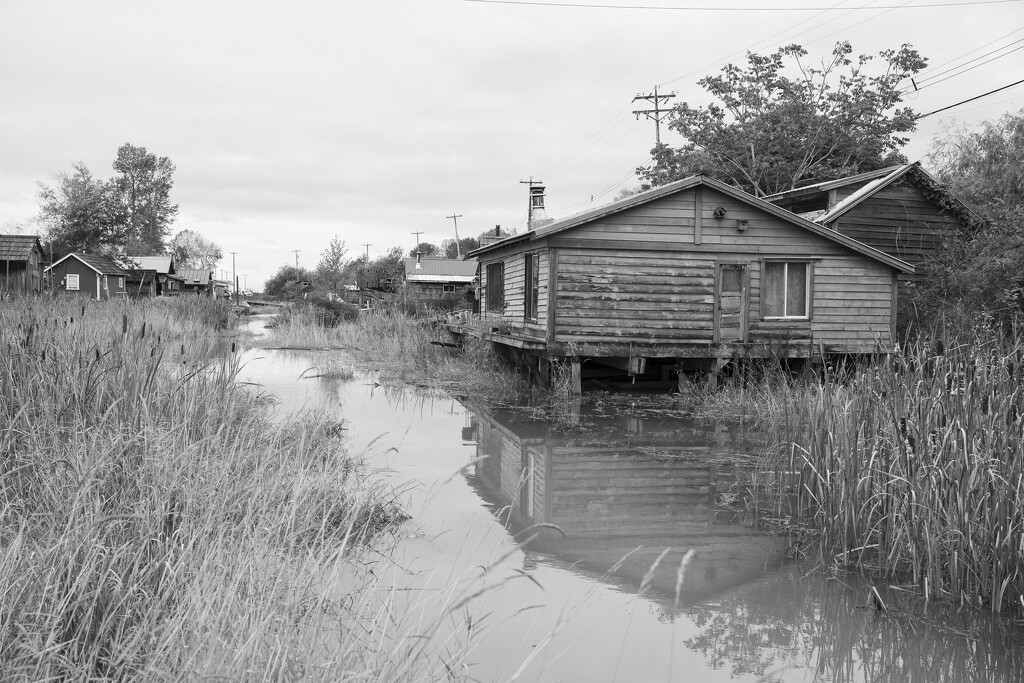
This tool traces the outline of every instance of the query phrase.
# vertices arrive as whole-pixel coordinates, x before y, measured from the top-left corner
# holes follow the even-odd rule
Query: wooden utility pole
[[[296,276],[298,276],[299,264],[299,256],[300,250],[292,250],[295,255],[295,260]]]
[[[530,192],[528,196],[528,218],[527,223],[528,229],[533,219],[533,207],[532,192]],[[544,181],[538,180],[533,180],[532,175],[528,181],[520,180],[520,184],[527,184],[532,190],[532,187],[542,185]]]
[[[416,255],[419,256],[420,252],[420,235],[423,234],[423,231],[417,231],[410,234],[416,235],[416,243],[415,247]]]
[[[372,246],[372,243],[365,243],[361,244],[366,248],[366,261],[368,264],[369,260],[369,247]]]
[[[457,251],[457,257],[461,260],[461,250],[459,244],[459,239],[457,227],[457,218],[463,216],[460,214],[454,214],[446,217],[453,219],[454,223],[455,236]]]
[[[633,103],[639,100],[650,101],[653,105],[653,109],[634,110],[633,112],[638,120],[640,115],[644,115],[648,118],[654,120],[656,133],[656,144],[660,146],[660,121],[672,111],[671,108],[667,109],[662,109],[661,104],[667,103],[669,99],[676,97],[676,92],[668,94],[659,95],[657,86],[655,86],[653,92],[645,95],[639,94],[633,98]]]
[[[236,307],[239,302],[238,281],[236,273],[235,264],[235,256],[238,252],[231,252],[232,258],[232,273],[233,287],[235,295],[235,301]]]

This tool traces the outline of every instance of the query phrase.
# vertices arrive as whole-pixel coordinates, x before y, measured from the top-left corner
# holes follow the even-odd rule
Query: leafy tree
[[[291,265],[284,265],[274,275],[265,282],[264,289],[264,293],[269,296],[280,296],[284,295],[290,291],[289,286],[302,281],[313,281],[313,273],[304,268],[297,268]]]
[[[439,250],[437,246],[428,242],[421,242],[415,247],[411,249],[408,255],[413,258],[418,253],[422,256],[435,256],[439,254]]]
[[[929,164],[942,182],[979,213],[984,222],[976,226],[967,238],[951,238],[935,263],[930,265],[931,276],[923,282],[915,283],[908,292],[920,317],[926,319],[948,318],[958,312],[970,318],[982,314],[991,315],[1004,323],[1021,314],[1024,304],[1024,235],[1020,228],[1024,221],[1024,110],[1007,114],[997,121],[984,123],[974,130],[959,128],[948,129],[934,139],[928,158]]]
[[[56,259],[74,251],[82,251],[117,256],[122,253],[125,236],[115,189],[111,183],[95,178],[83,162],[72,163],[72,172],[60,172],[54,175],[52,185],[40,184],[39,196],[41,201],[39,218],[45,227],[46,240],[50,245]]]
[[[393,247],[384,255],[372,261],[363,261],[356,274],[357,283],[360,288],[381,291],[393,291],[400,285],[404,278],[404,261],[402,247]]]
[[[116,175],[113,180],[123,209],[128,252],[137,255],[164,253],[165,239],[178,212],[178,205],[170,203],[170,195],[175,167],[168,157],[159,157],[142,147],[127,143],[119,148],[113,166]]]
[[[761,197],[804,185],[876,169],[906,160],[899,151],[909,140],[903,135],[915,130],[915,113],[908,107],[900,108],[903,84],[928,64],[909,44],[879,53],[884,66],[874,75],[869,74],[870,55],[851,58],[853,50],[849,42],[840,42],[819,67],[803,63],[807,52],[798,45],[786,46],[767,56],[748,52],[746,68],[728,64],[719,75],[706,77],[698,83],[719,101],[700,108],[681,102],[670,115],[669,128],[681,134],[685,142],[679,149],[662,144],[652,150],[653,166],[636,170],[645,185],[658,185],[699,173],[710,175]]]
[[[177,267],[183,268],[214,269],[216,265],[223,257],[223,250],[219,245],[194,231],[186,229],[176,234],[168,244],[168,251],[174,258]]]
[[[338,292],[343,286],[345,279],[345,271],[347,249],[344,242],[335,235],[325,250],[321,253],[321,257],[315,272],[315,280],[320,288],[330,292]]]
[[[479,239],[472,237],[466,237],[458,239],[458,250],[456,247],[456,242],[454,238],[445,239],[441,244],[441,250],[443,257],[451,259],[456,259],[465,254],[479,247]]]

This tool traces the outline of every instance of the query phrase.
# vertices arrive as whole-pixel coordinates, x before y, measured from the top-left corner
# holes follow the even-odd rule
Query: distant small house
[[[177,270],[177,275],[182,278],[181,287],[183,293],[188,293],[209,296],[214,296],[214,281],[212,277],[212,272],[208,269],[183,269]]]
[[[99,255],[80,253],[71,253],[56,262],[46,269],[51,273],[52,290],[87,295],[98,300],[105,300],[118,296],[125,296],[127,272],[108,257]]]
[[[467,301],[467,294],[471,293],[476,277],[478,264],[476,260],[467,260],[411,257],[404,260],[406,290],[408,295],[423,303],[436,304],[446,301]]]
[[[0,292],[38,293],[42,290],[44,254],[37,235],[0,235]]]
[[[965,204],[917,163],[901,165],[796,189],[770,196],[765,200],[915,266],[917,275],[924,273],[947,237],[965,234],[982,221]]]
[[[157,256],[137,256],[131,258],[132,266],[128,268],[127,285],[127,290],[130,296],[139,297],[173,296],[181,293],[182,278],[176,274],[173,256],[165,255]]]

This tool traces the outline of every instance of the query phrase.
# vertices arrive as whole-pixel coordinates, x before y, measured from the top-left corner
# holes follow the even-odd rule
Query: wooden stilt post
[[[581,395],[582,391],[581,380],[581,360],[577,357],[573,357],[570,362],[571,364],[571,372],[570,395]]]

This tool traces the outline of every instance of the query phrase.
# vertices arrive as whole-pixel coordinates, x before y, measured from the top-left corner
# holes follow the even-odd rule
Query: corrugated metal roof
[[[23,261],[27,260],[31,253],[34,246],[40,241],[37,235],[0,235],[0,260],[8,261]]]
[[[211,271],[203,269],[180,269],[175,273],[183,279],[184,284],[195,285],[208,286],[211,278]]]
[[[161,274],[167,274],[172,272],[173,258],[168,255],[159,255],[155,256],[140,256],[130,257],[130,260],[135,263],[137,269],[154,270]]]
[[[421,258],[417,269],[417,260],[414,256],[404,260],[406,279],[414,281],[459,282],[471,282],[476,275],[477,265],[477,260],[440,259],[434,258]]]

